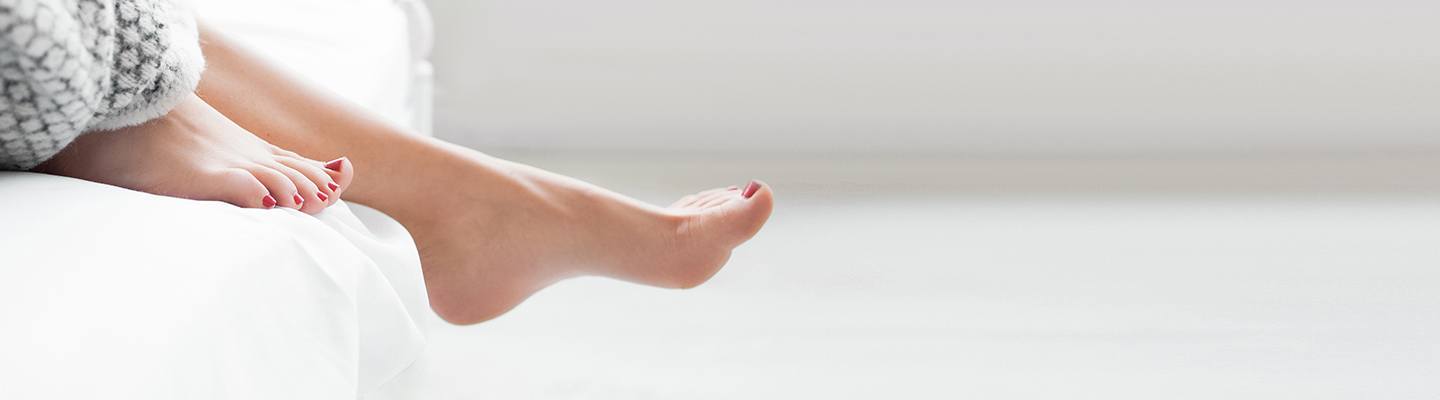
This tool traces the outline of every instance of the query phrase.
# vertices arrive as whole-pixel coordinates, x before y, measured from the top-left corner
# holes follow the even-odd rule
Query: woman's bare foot
[[[745,185],[715,189],[684,197],[666,209],[649,205],[578,180],[445,144],[446,156],[428,158],[444,165],[424,169],[431,174],[415,178],[430,183],[423,186],[442,189],[417,192],[415,202],[427,205],[396,212],[414,236],[419,247],[432,306],[447,321],[460,324],[478,323],[501,315],[537,291],[564,278],[588,275],[606,276],[659,287],[690,288],[705,282],[725,264],[734,248],[754,236],[772,213],[773,192],[758,180]]]
[[[82,135],[53,158],[38,167],[34,171],[78,178],[156,194],[200,200],[217,200],[248,208],[288,207],[314,214],[337,200],[353,178],[353,166],[343,158],[328,163],[311,160],[269,144],[232,122],[195,95],[191,95],[167,115],[134,127]]]

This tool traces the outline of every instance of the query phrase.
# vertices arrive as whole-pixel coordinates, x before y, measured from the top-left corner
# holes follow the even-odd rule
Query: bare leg
[[[455,323],[476,323],[500,315],[540,289],[564,278],[585,275],[601,275],[664,287],[691,287],[704,282],[726,262],[732,249],[756,234],[771,213],[774,196],[766,185],[754,181],[744,187],[721,188],[689,196],[666,208],[653,206],[574,179],[499,159],[436,140],[407,134],[320,90],[315,89],[229,42],[221,34],[202,28],[202,42],[208,66],[199,88],[201,97],[243,127],[273,143],[312,158],[329,159],[347,155],[358,170],[345,198],[377,208],[399,220],[412,233],[420,250],[423,271],[432,306],[443,318]]]

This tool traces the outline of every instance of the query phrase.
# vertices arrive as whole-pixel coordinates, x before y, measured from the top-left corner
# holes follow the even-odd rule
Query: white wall
[[[437,18],[438,130],[441,136],[484,148],[852,152],[964,154],[1145,154],[1278,151],[1371,152],[1440,152],[1440,3],[1415,1],[1296,1],[840,0],[430,0]]]

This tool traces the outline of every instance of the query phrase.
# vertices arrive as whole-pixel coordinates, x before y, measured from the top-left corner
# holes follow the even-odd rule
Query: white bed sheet
[[[425,343],[411,316],[425,312],[425,296],[413,243],[400,225],[367,208],[341,203],[313,218],[292,210],[241,209],[224,203],[192,201],[152,195],[74,179],[27,173],[0,173],[0,255],[0,322],[0,398],[277,398],[352,399],[374,390],[411,363]]]

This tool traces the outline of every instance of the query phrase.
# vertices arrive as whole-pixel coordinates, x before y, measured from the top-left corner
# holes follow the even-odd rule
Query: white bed
[[[425,345],[419,322],[429,313],[414,245],[404,228],[385,215],[362,206],[339,203],[315,218],[290,210],[249,210],[215,202],[199,202],[163,197],[78,180],[38,174],[2,172],[0,180],[0,324],[0,398],[349,399],[368,397],[414,361]],[[419,133],[428,131],[428,66],[423,62],[428,40],[423,11],[415,2],[382,0],[204,1],[196,5],[206,20],[333,91]],[[319,15],[335,17],[320,28],[304,22]]]

